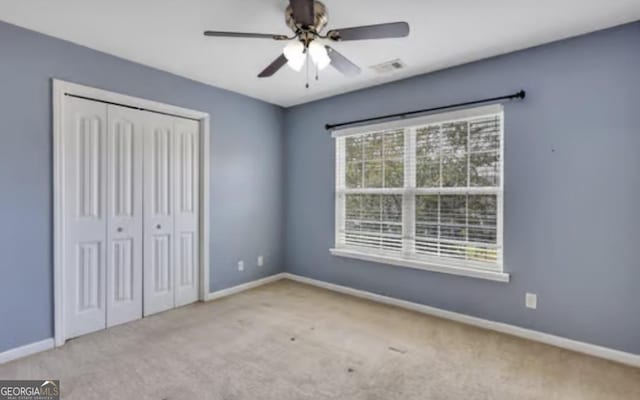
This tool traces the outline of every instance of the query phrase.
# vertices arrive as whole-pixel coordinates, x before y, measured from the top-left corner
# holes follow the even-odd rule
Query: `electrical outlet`
[[[262,255],[260,255],[259,257],[258,255],[257,261],[257,265],[258,267],[262,267],[264,264],[264,259]]]
[[[243,271],[244,269],[244,260],[243,262],[242,260],[238,262],[238,271]]]
[[[536,309],[537,307],[537,295],[532,293],[526,293],[525,300],[526,307],[532,309]]]

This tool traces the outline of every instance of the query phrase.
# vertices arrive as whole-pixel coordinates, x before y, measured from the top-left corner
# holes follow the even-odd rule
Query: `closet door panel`
[[[65,310],[65,337],[70,338],[105,328],[106,322],[106,313],[105,276],[107,247],[106,242],[106,161],[107,109],[106,104],[69,97],[65,97],[65,104],[63,149],[64,189],[63,253]]]
[[[175,261],[176,307],[197,301],[199,284],[199,204],[198,199],[199,187],[199,125],[197,121],[175,118],[175,126],[176,144],[175,153],[175,169],[176,183],[174,188],[176,201],[175,230],[176,240]]]
[[[142,199],[142,176],[143,112],[116,106],[108,106],[107,204],[108,215],[107,230],[107,327],[142,318],[142,276],[142,249],[142,231],[143,206]]]
[[[175,142],[173,119],[163,115],[145,112],[144,141],[144,222],[144,316],[163,311],[174,307],[175,303],[174,294],[174,269],[175,249],[174,220],[175,196],[173,188],[175,179],[173,166]]]

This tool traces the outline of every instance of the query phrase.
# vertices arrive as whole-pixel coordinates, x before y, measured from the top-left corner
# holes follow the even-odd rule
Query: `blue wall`
[[[640,111],[640,22],[600,32],[287,109],[285,113],[286,139],[286,264],[289,272],[424,304],[640,354],[640,258],[637,253],[640,235],[640,129],[637,122]],[[340,258],[329,255],[334,239],[334,143],[323,124],[513,93],[522,88],[529,92],[526,101],[505,104],[505,265],[513,280],[507,284]],[[534,311],[524,308],[526,291],[538,293],[538,309]]]
[[[282,233],[283,207],[283,112],[280,107],[182,78],[63,41],[0,22],[0,315],[0,352],[53,336],[52,184],[51,77],[207,112],[211,114],[211,290],[220,289],[275,273],[283,269]],[[265,266],[258,270],[255,259],[261,254],[265,256]],[[237,272],[236,261],[245,259],[245,272]]]
[[[51,86],[52,77],[208,112],[212,115],[211,165],[211,290],[217,290],[284,270],[285,263],[289,272],[640,354],[640,263],[635,251],[638,241],[640,185],[640,133],[636,116],[640,108],[640,22],[532,49],[283,110],[278,107],[0,22],[0,293],[0,351],[53,336]],[[323,124],[513,92],[521,88],[528,90],[527,100],[505,105],[505,264],[513,279],[506,284],[332,257],[327,250],[333,245],[334,197],[334,144]],[[539,302],[537,311],[524,309],[524,293],[537,292]],[[257,269],[254,261],[260,253],[266,256],[266,267]],[[236,261],[245,259],[245,272],[236,272]]]

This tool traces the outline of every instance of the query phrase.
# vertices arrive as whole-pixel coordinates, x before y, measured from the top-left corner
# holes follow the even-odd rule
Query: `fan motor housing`
[[[295,21],[293,17],[293,10],[291,5],[287,6],[285,13],[285,20],[287,25],[296,33],[301,30],[304,31],[309,31],[317,33],[321,31],[328,23],[328,15],[326,7],[322,2],[318,1],[314,1],[314,26],[298,26]]]

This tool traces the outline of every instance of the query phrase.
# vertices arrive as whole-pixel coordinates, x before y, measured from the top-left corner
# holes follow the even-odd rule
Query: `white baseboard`
[[[534,341],[577,352],[640,368],[640,355],[625,352],[557,336],[498,322],[488,320],[411,302],[369,292],[301,276],[285,272],[285,278],[325,289],[411,310],[425,314],[507,334]]]
[[[8,350],[0,353],[0,364],[1,364],[36,353],[54,348],[54,338],[49,338],[44,340],[32,343]]]
[[[55,343],[54,338],[50,338],[41,341],[14,348],[0,353],[0,364],[1,364],[36,353],[54,348]],[[207,294],[205,301],[208,301],[231,295],[236,293],[250,289],[272,282],[283,279],[285,275],[284,273],[280,273],[239,285]]]
[[[206,297],[206,301],[211,301],[283,279],[288,279],[337,292],[411,310],[425,314],[511,335],[581,353],[640,368],[640,355],[625,352],[536,331],[498,322],[488,320],[424,305],[335,284],[301,276],[289,273],[279,273],[267,277],[218,291],[209,293]],[[0,364],[53,348],[55,339],[50,338],[0,353]]]
[[[284,273],[278,273],[273,275],[252,281],[228,288],[208,293],[204,301],[209,301],[224,297],[244,291],[279,280],[284,279],[286,274]]]

